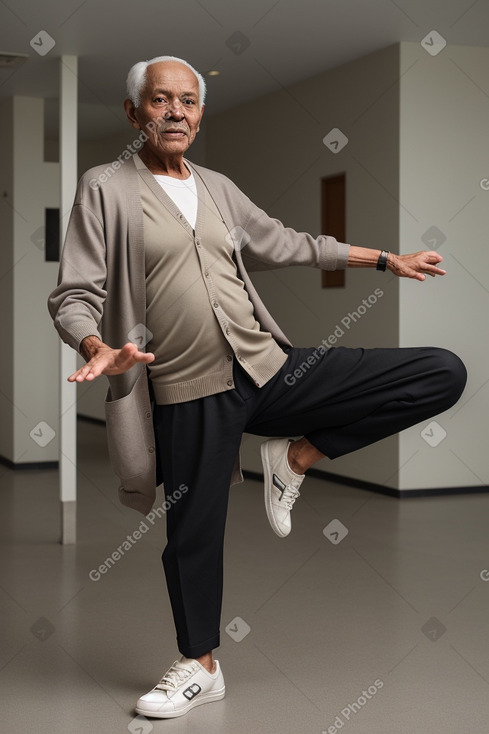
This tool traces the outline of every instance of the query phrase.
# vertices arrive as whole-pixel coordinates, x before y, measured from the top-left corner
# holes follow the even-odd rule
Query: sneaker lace
[[[296,499],[300,496],[300,492],[296,484],[297,482],[300,485],[301,480],[292,480],[286,487],[282,495],[281,502],[290,512]]]
[[[176,660],[154,688],[161,690],[175,690],[179,688],[195,671],[192,665],[185,665],[179,661]]]

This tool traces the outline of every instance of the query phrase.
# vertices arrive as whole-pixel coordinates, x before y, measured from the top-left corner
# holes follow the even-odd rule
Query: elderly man
[[[134,65],[128,75],[127,119],[145,142],[140,151],[122,164],[91,169],[81,178],[68,229],[57,287],[49,298],[49,309],[61,338],[81,353],[87,363],[67,379],[79,382],[107,374],[110,386],[106,406],[109,448],[114,468],[121,480],[120,501],[147,514],[151,509],[159,482],[173,503],[167,514],[167,544],[162,556],[181,656],[152,690],[137,701],[136,711],[146,716],[165,718],[181,716],[193,707],[223,698],[225,691],[223,675],[212,651],[219,645],[224,531],[230,483],[240,479],[238,453],[243,431],[272,438],[262,445],[266,511],[274,532],[283,537],[291,531],[290,512],[308,467],[324,457],[333,459],[381,439],[453,406],[463,391],[466,375],[464,366],[453,353],[436,348],[400,349],[293,348],[264,306],[249,277],[247,271],[301,265],[333,270],[347,267],[372,267],[419,280],[444,274],[436,251],[402,255],[339,243],[331,236],[312,237],[285,227],[254,205],[227,177],[190,163],[184,156],[198,132],[204,109],[205,81],[187,62],[173,57],[161,57]]]

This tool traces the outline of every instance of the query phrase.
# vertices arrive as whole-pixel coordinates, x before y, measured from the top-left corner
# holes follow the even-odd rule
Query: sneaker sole
[[[225,695],[225,686],[223,688],[203,694],[192,701],[184,708],[169,712],[160,712],[139,706],[135,706],[135,712],[149,718],[174,718],[182,716],[189,712],[191,709],[204,704],[209,703],[223,699]]]
[[[268,443],[263,443],[260,448],[262,461],[264,470],[264,498],[267,517],[274,532],[280,537],[286,537],[290,531],[285,533],[280,529],[273,513],[272,500],[272,492],[270,464],[268,453]]]

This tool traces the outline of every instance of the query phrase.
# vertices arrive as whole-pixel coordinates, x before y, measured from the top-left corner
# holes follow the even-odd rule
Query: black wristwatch
[[[376,266],[376,270],[383,271],[387,270],[386,269],[388,256],[390,254],[389,251],[382,250],[380,255]]]

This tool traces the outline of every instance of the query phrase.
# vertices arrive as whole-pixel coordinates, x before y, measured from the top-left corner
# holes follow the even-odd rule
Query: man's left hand
[[[421,251],[413,254],[399,255],[389,252],[387,263],[387,268],[396,275],[400,277],[409,277],[423,282],[428,274],[433,277],[437,275],[445,275],[446,271],[436,266],[444,260],[436,251]]]

